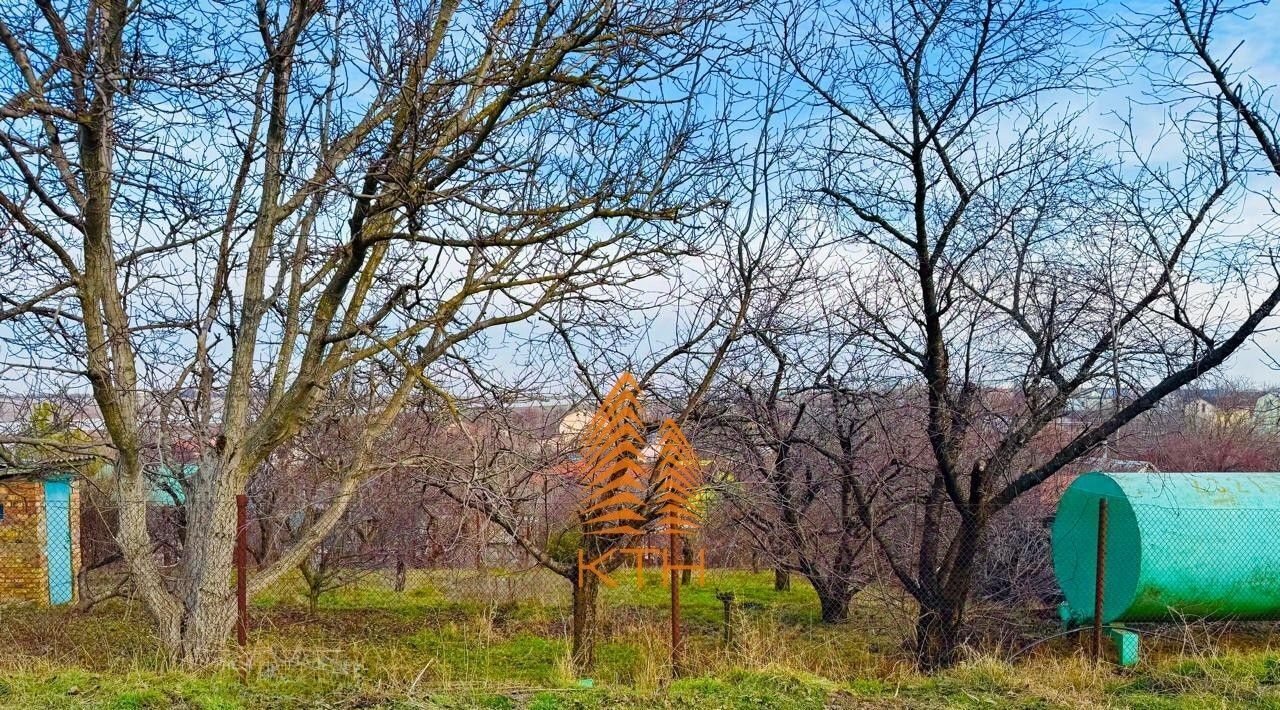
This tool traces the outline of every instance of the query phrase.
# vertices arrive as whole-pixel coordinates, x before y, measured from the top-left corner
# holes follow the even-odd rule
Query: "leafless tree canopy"
[[[1270,133],[1250,130],[1251,114],[1227,80],[1187,97],[1165,94],[1164,135],[1140,135],[1136,123],[1121,118],[1111,137],[1079,129],[1089,110],[1080,98],[1116,79],[1088,17],[1072,6],[1055,3],[881,3],[862,5],[788,4],[776,16],[782,56],[814,115],[805,135],[802,190],[824,218],[838,258],[848,262],[849,326],[887,371],[899,373],[909,385],[903,396],[918,403],[922,453],[914,462],[930,471],[920,500],[916,524],[908,536],[875,535],[901,584],[918,600],[917,651],[925,666],[951,662],[987,526],[1000,511],[1174,391],[1224,361],[1280,301],[1268,218],[1248,222],[1244,235],[1232,229],[1260,154],[1270,154]],[[1076,398],[1110,388],[1115,394],[1115,411],[1066,441],[1052,441],[1054,425]],[[895,505],[876,505],[868,490],[856,496],[873,531]],[[1208,56],[1185,52],[1187,73],[1214,73]],[[1157,147],[1185,155],[1173,164],[1150,157]]]
[[[817,589],[825,621],[842,621],[856,592],[883,581],[914,599],[916,656],[926,668],[952,663],[964,638],[967,603],[1001,564],[1022,554],[994,540],[1049,478],[1124,436],[1171,395],[1222,364],[1265,325],[1280,299],[1272,195],[1280,163],[1271,95],[1220,41],[1216,28],[1256,7],[1180,1],[1104,15],[1059,0],[880,2],[702,0],[527,2],[515,0],[230,0],[218,3],[35,0],[0,10],[0,334],[4,394],[13,401],[60,400],[86,435],[8,429],[0,435],[5,466],[50,448],[106,464],[116,549],[172,656],[197,664],[216,657],[233,623],[230,571],[236,495],[250,490],[260,511],[254,593],[299,569],[315,590],[367,564],[405,568],[447,527],[442,510],[483,519],[574,588],[576,641],[594,625],[594,595],[584,595],[559,539],[582,521],[548,512],[550,498],[575,499],[577,478],[551,475],[576,446],[558,420],[596,405],[623,370],[636,374],[653,420],[676,419],[719,473],[707,486],[740,534],[782,574],[799,573]],[[389,555],[363,560],[381,517],[413,529]],[[170,486],[177,532],[161,540],[147,512],[157,487]],[[387,479],[417,498],[392,510],[368,497]]]
[[[568,298],[619,299],[625,286],[697,247],[696,216],[717,201],[717,142],[706,135],[713,116],[699,102],[715,45],[708,30],[733,6],[680,0],[664,5],[478,3],[246,2],[207,7],[109,1],[67,4],[41,2],[5,11],[0,31],[5,50],[3,111],[5,258],[11,272],[1,313],[11,347],[10,382],[28,389],[90,386],[113,454],[121,510],[120,543],[131,572],[175,652],[193,661],[209,657],[231,623],[224,573],[230,556],[231,501],[254,470],[311,424],[327,397],[344,402],[363,419],[344,463],[337,499],[350,494],[395,415],[421,396],[447,407],[452,369],[465,368],[482,332],[522,320]],[[144,451],[165,435],[198,442],[200,465],[187,483],[188,534],[181,569],[163,575],[151,558],[144,524]],[[335,504],[253,583],[259,589],[302,560],[343,513]]]

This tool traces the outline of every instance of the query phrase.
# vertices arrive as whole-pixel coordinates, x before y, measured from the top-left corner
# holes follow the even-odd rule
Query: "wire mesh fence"
[[[430,514],[378,517],[393,501],[383,499],[358,511],[296,565],[247,599],[246,663],[261,672],[380,673],[418,684],[563,683],[589,674],[635,682],[668,677],[672,666],[672,575],[679,595],[681,665],[686,673],[785,660],[817,671],[845,675],[909,660],[917,652],[924,607],[873,544],[866,544],[839,587],[831,569],[806,569],[735,534],[732,520],[717,522],[683,538],[674,557],[665,533],[640,534],[617,546],[608,563],[595,564],[562,516],[544,520],[539,511],[521,520],[516,532],[467,506],[431,508]],[[959,639],[966,653],[992,653],[1015,659],[1027,653],[1089,654],[1095,609],[1102,609],[1104,658],[1129,663],[1137,652],[1133,632],[1157,645],[1171,633],[1186,633],[1193,620],[1232,624],[1233,632],[1270,634],[1280,608],[1280,549],[1273,534],[1280,524],[1280,508],[1252,507],[1237,492],[1210,506],[1108,493],[1079,496],[1068,490],[1049,519],[1017,513],[990,522],[972,566]],[[11,481],[0,492],[0,606],[16,639],[7,653],[39,653],[63,644],[86,644],[87,624],[128,629],[140,655],[155,654],[159,642],[111,538],[115,509],[69,485],[65,491],[38,480],[25,487]],[[248,496],[241,543],[249,579],[270,568],[302,514],[275,509]],[[181,585],[185,568],[181,507],[146,502],[155,563],[168,584]],[[583,671],[575,655],[585,623],[591,624],[595,671]],[[583,622],[578,605],[585,580],[597,588],[594,619]],[[20,638],[42,637],[40,652]],[[397,504],[422,501],[406,494]]]
[[[1058,579],[1070,604],[1077,607],[1076,596],[1082,588],[1092,592],[1099,569],[1103,574],[1103,590],[1106,597],[1106,617],[1146,621],[1167,619],[1170,615],[1254,617],[1260,614],[1265,618],[1280,608],[1280,585],[1275,584],[1280,568],[1280,549],[1273,536],[1280,519],[1280,509],[1243,507],[1230,501],[1218,507],[1173,506],[1139,502],[1123,496],[1100,495],[1082,503],[1071,499],[1059,513],[1054,532]]]
[[[76,594],[75,579],[80,563],[78,496],[70,480],[8,479],[0,482],[0,601],[17,601],[49,605],[71,604]]]

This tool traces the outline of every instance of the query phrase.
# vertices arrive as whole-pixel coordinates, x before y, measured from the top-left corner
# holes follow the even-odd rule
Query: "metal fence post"
[[[1106,553],[1106,540],[1108,524],[1108,503],[1105,497],[1099,497],[1095,579],[1095,592],[1092,643],[1092,657],[1095,665],[1102,659],[1102,639],[1105,575]]]
[[[236,630],[238,643],[242,648],[247,645],[248,616],[247,605],[247,495],[239,493],[236,497],[236,526],[235,549],[234,557],[236,573],[237,621]]]
[[[674,676],[679,676],[681,669],[681,632],[680,609],[680,573],[677,567],[679,536],[673,532],[669,534],[669,559],[671,595],[671,653],[672,671]]]
[[[733,633],[732,606],[735,599],[735,595],[733,591],[718,592],[716,596],[723,606],[723,615],[722,642],[726,648],[731,648],[733,644]]]

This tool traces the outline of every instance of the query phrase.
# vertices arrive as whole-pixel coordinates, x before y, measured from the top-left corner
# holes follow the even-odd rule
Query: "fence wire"
[[[0,480],[0,602],[21,602],[45,605],[64,605],[74,601],[76,572],[80,565],[78,499],[68,481],[28,481]]]
[[[881,548],[857,537],[856,558],[842,571],[809,568],[736,528],[733,519],[713,520],[695,534],[682,536],[682,553],[671,559],[666,535],[654,533],[619,544],[611,562],[593,570],[570,518],[539,502],[513,525],[466,507],[423,504],[419,496],[409,494],[359,502],[311,554],[249,600],[249,647],[261,669],[303,666],[327,673],[368,673],[392,647],[415,660],[426,684],[491,683],[496,677],[536,686],[572,676],[582,580],[599,582],[592,636],[596,662],[618,677],[636,680],[667,674],[673,656],[671,562],[677,565],[682,659],[689,672],[738,663],[767,663],[780,653],[808,668],[838,674],[910,658],[921,630],[921,606]],[[971,651],[1019,656],[1025,651],[1078,654],[1089,650],[1062,625],[1088,630],[1093,621],[1098,569],[1103,571],[1101,618],[1108,627],[1136,629],[1157,644],[1171,632],[1148,624],[1185,624],[1198,619],[1220,622],[1272,621],[1280,615],[1280,509],[1246,507],[1235,500],[1199,507],[1107,496],[1105,544],[1099,548],[1099,496],[1080,505],[1060,507],[1056,516],[1005,515],[984,528],[965,598],[960,643]],[[114,542],[120,512],[108,497],[35,481],[26,486],[11,481],[0,490],[0,608],[43,609],[29,622],[56,637],[65,618],[58,609],[91,608],[90,618],[146,623]],[[243,536],[250,576],[268,568],[316,513],[250,497]],[[145,504],[155,563],[175,590],[185,582],[183,507],[149,499]],[[900,539],[911,540],[912,527],[896,530]]]

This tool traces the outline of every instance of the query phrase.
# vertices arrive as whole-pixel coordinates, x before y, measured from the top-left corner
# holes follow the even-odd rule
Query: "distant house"
[[[1104,450],[1102,455],[1080,460],[1076,465],[1080,473],[1086,472],[1099,471],[1111,473],[1160,473],[1159,469],[1149,461],[1133,459],[1119,459],[1110,456],[1108,451]]]
[[[1224,430],[1254,428],[1261,432],[1272,433],[1280,432],[1280,392],[1251,390],[1206,388],[1187,390],[1178,396],[1182,403],[1182,414],[1191,426]]]
[[[52,468],[22,469],[0,468],[0,603],[17,602],[57,605],[74,602],[76,594],[76,575],[80,565],[79,525],[80,521],[80,493],[78,483],[73,476]]]
[[[1280,432],[1280,393],[1272,391],[1264,394],[1256,400],[1253,410],[1253,419],[1260,430],[1270,433]]]
[[[1184,415],[1189,422],[1195,425],[1229,429],[1245,427],[1253,423],[1253,408],[1249,402],[1239,402],[1229,403],[1220,401],[1215,403],[1203,398],[1196,398],[1184,405]]]

